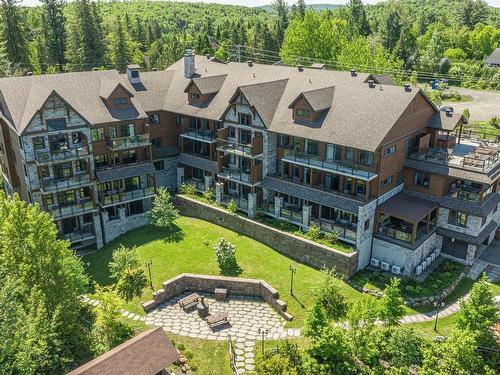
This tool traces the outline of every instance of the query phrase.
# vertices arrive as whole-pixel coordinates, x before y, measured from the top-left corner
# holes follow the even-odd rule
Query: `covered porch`
[[[408,195],[404,193],[399,193],[382,204],[377,208],[375,233],[380,238],[405,247],[417,248],[421,244],[435,232],[437,220],[437,204]]]

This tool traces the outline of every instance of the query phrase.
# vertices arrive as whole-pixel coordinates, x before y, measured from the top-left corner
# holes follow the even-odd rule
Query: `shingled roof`
[[[228,74],[223,74],[223,75],[203,77],[203,76],[192,78],[191,81],[184,91],[187,92],[188,88],[193,84],[197,87],[201,94],[214,94],[218,92],[223,84]]]
[[[155,375],[175,362],[179,360],[180,356],[178,352],[167,337],[161,328],[157,328],[146,331],[127,341],[76,369],[67,374],[70,375]]]
[[[291,109],[294,105],[300,98],[304,98],[309,104],[313,110],[313,111],[317,112],[325,110],[331,107],[334,93],[334,87],[332,86],[303,92],[299,94],[289,106]]]
[[[434,113],[428,125],[428,127],[440,130],[447,131],[451,131],[461,124],[463,124],[465,119],[462,114],[452,113],[447,113],[443,111],[438,112]]]
[[[500,65],[500,47],[498,48],[497,48],[485,59],[485,63],[487,64],[494,65]]]

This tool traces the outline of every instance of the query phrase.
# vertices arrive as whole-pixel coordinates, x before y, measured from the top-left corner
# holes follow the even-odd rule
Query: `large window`
[[[318,143],[314,141],[306,140],[305,143],[305,152],[309,155],[317,156],[318,154]]]
[[[368,151],[362,150],[359,153],[359,163],[364,165],[371,166],[373,163],[373,153]]]
[[[42,150],[46,148],[45,142],[45,138],[43,137],[35,137],[33,140],[33,145],[35,150]]]
[[[291,140],[289,135],[282,134],[278,134],[278,140],[277,142],[279,147],[287,148],[291,146]]]
[[[55,165],[54,166],[54,176],[56,180],[63,179],[70,177],[73,175],[72,162],[67,162],[69,163],[63,163]]]
[[[102,141],[104,138],[104,130],[103,128],[99,128],[97,129],[91,129],[91,137],[93,142],[100,141]]]
[[[354,149],[352,148],[346,148],[345,155],[345,160],[348,161],[354,161]]]
[[[64,118],[59,118],[55,119],[47,119],[45,120],[47,127],[49,131],[57,131],[64,130],[66,127],[66,119]]]
[[[76,202],[76,197],[75,190],[68,190],[66,191],[57,193],[57,198],[59,206],[64,207],[70,206],[75,204]]]
[[[126,124],[120,126],[120,133],[121,137],[131,137],[135,136],[135,129],[134,124]]]
[[[297,116],[302,117],[308,117],[306,118],[310,117],[310,111],[302,109],[297,109],[296,114],[297,112]]]
[[[392,183],[392,178],[393,178],[392,176],[388,176],[388,177],[381,181],[380,183],[380,187],[382,188],[386,187]]]
[[[102,155],[98,155],[94,156],[94,161],[96,169],[97,168],[107,167],[109,164],[108,154],[100,154]]]
[[[467,215],[466,213],[452,210],[450,210],[449,217],[449,223],[453,225],[462,227],[466,227],[467,223]]]
[[[126,98],[116,98],[114,99],[113,100],[113,105],[124,105],[128,104],[128,99]]]
[[[342,148],[341,146],[331,144],[327,144],[326,151],[326,159],[333,160],[341,160]]]
[[[251,115],[242,113],[238,113],[238,123],[244,125],[246,125],[250,126],[252,123],[252,117]]]
[[[430,177],[429,173],[424,172],[420,171],[416,171],[415,173],[414,180],[414,185],[423,187],[428,188],[429,186],[430,181]]]
[[[384,157],[386,157],[392,155],[396,152],[396,146],[394,145],[384,149],[384,153],[383,151]]]

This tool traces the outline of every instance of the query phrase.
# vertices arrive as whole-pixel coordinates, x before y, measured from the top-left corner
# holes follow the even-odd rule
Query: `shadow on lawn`
[[[162,232],[163,236],[163,241],[167,243],[177,242],[175,243],[177,243],[183,240],[185,236],[185,234],[181,228],[175,224],[172,224],[170,228],[163,230],[165,232]]]

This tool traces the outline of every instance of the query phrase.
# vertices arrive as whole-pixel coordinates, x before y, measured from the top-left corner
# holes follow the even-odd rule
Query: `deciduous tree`
[[[161,187],[157,189],[157,192],[153,202],[153,207],[148,211],[149,218],[151,223],[156,226],[162,228],[171,228],[172,226],[179,216],[179,211],[175,207],[171,200],[170,194],[166,188]]]

